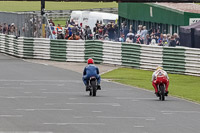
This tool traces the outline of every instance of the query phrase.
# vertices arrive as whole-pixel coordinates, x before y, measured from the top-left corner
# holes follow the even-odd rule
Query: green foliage
[[[127,68],[121,68],[117,69],[102,75],[102,78],[109,79],[120,83],[129,85],[141,88],[149,89],[150,90],[154,90],[152,84],[151,80],[152,74],[154,72],[150,71],[142,70]],[[170,81],[169,88],[170,95],[171,95],[187,99],[193,101],[199,102],[200,104],[200,77],[191,76],[185,75],[169,74]]]
[[[45,2],[45,9],[48,10],[75,10],[84,9],[101,8],[117,8],[118,6],[119,5],[115,2]],[[39,1],[4,1],[0,1],[0,11],[7,11],[11,12],[24,11],[39,11],[41,8],[41,2]]]

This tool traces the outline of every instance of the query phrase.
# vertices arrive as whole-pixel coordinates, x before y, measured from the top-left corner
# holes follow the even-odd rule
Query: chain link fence
[[[40,14],[25,12],[16,13],[14,12],[0,12],[0,24],[3,26],[5,22],[8,26],[9,25],[13,23],[15,23],[14,24],[16,28],[17,34],[18,36],[31,37],[41,37],[42,29],[42,18]]]

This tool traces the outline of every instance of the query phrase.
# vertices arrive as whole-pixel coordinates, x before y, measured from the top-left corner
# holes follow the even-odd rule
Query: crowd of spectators
[[[9,24],[5,23],[1,24],[0,25],[0,33],[1,33],[9,35],[13,35],[18,36],[18,34],[17,30],[18,32],[17,28],[14,23]]]
[[[55,38],[60,39],[77,40],[81,39],[84,40],[104,40],[113,41],[117,41],[118,35],[118,25],[113,22],[110,23],[106,25],[101,23],[102,22],[97,21],[94,28],[89,27],[91,26],[86,25],[83,27],[82,23],[79,25],[72,20],[66,23],[68,24],[64,27],[61,27],[59,23],[57,26],[57,28],[54,23],[51,19],[49,21],[50,25],[53,35],[50,35],[49,38],[53,39]]]
[[[97,21],[94,28],[92,28],[86,25],[83,28],[82,24],[79,25],[72,20],[69,21],[65,27],[61,27],[58,23],[57,28],[51,18],[49,21],[51,29],[53,34],[50,34],[49,38],[53,39],[57,39],[78,40],[102,40],[120,42],[134,43],[150,45],[167,46],[175,46],[180,45],[178,33],[174,33],[173,35],[164,33],[161,33],[159,28],[152,28],[148,30],[147,31],[146,26],[139,25],[137,30],[136,32],[131,24],[129,28],[124,21],[121,25],[120,29],[119,30],[118,25],[113,22],[111,22],[106,25],[101,23],[102,22]]]
[[[167,46],[173,46],[171,47],[180,46],[179,37],[177,33],[172,34],[174,35],[161,33],[159,27],[158,29],[152,28],[148,30],[147,31],[146,26],[139,25],[137,31],[134,31],[134,30],[131,24],[130,28],[127,27],[126,24],[123,23],[121,27],[122,27],[120,31],[120,36],[119,41],[121,42],[134,43],[150,45]]]

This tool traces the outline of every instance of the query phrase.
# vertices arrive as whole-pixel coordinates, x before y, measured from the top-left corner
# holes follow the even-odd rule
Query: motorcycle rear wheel
[[[160,85],[160,90],[161,92],[160,96],[160,100],[164,101],[165,99],[165,90],[164,85]]]
[[[96,81],[91,81],[91,87],[92,91],[91,89],[92,93],[92,96],[96,96],[97,86],[96,85]]]

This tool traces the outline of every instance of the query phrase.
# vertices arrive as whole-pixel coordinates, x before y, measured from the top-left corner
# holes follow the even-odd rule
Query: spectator
[[[8,26],[5,22],[4,24],[3,29],[3,34],[8,34]]]
[[[56,26],[57,33],[60,28],[62,31],[62,27],[60,25],[59,23],[57,27]]]
[[[136,37],[141,36],[142,30],[142,25],[140,25],[138,26],[138,30],[136,36]]]
[[[49,39],[56,39],[56,32],[54,30],[51,35],[50,34]]]
[[[159,46],[163,46],[163,34],[160,34],[160,36],[157,42]],[[157,35],[158,37],[158,34]]]
[[[58,29],[57,39],[64,39],[64,36],[61,29]]]
[[[108,32],[107,30],[103,37],[105,41],[109,41],[109,37]]]
[[[152,34],[151,38],[151,42],[150,45],[158,45],[156,43],[156,39],[155,35],[153,36]]]
[[[65,35],[65,39],[67,39],[68,40],[70,36],[69,34],[69,30],[67,29],[66,28]]]
[[[136,43],[140,44],[144,44],[143,41],[143,40],[139,34],[136,39]]]
[[[68,40],[79,40],[81,38],[75,34],[72,34],[71,38],[70,36]]]
[[[176,47],[176,43],[175,38],[172,34],[169,45],[171,47]]]
[[[180,46],[180,42],[179,39],[180,41],[178,34],[176,33],[174,33],[175,40],[176,42],[176,46]]]
[[[126,42],[129,43],[133,43],[134,38],[133,35],[128,35],[130,36],[127,36]]]
[[[159,37],[160,37],[161,34],[160,31],[159,27],[156,31],[155,35]]]
[[[148,33],[146,36],[146,44],[149,45],[151,44],[151,38]]]
[[[110,41],[114,41],[114,35],[115,37],[114,33],[115,29],[114,30],[114,25],[112,25],[112,23],[108,25],[108,31],[109,39]]]
[[[141,32],[141,37],[143,41],[144,45],[145,44],[147,43],[147,39],[146,36],[148,32],[148,30],[146,30],[146,26],[143,26],[143,30]]]
[[[52,26],[55,26],[55,24],[51,18],[49,21],[50,24],[52,24]]]
[[[89,26],[86,25],[85,28],[86,26],[85,31],[85,40],[92,40],[93,37],[92,32]]]
[[[170,42],[171,35],[169,34],[167,34],[168,43],[169,42]]]
[[[54,27],[52,23],[50,23],[51,32],[52,31],[54,31]]]
[[[9,35],[15,35],[16,37],[16,29],[14,23],[12,23],[10,27]]]
[[[73,25],[72,30],[72,34],[77,34],[78,32],[78,24],[77,23]]]
[[[168,46],[169,44],[169,42],[166,34],[163,34],[163,37],[162,46]]]
[[[1,23],[0,26],[0,33],[3,33],[3,29]]]
[[[68,23],[71,25],[74,25],[75,23],[73,19],[70,19],[72,20]]]
[[[124,34],[121,34],[120,39],[119,37],[119,42],[125,42],[125,38]]]

